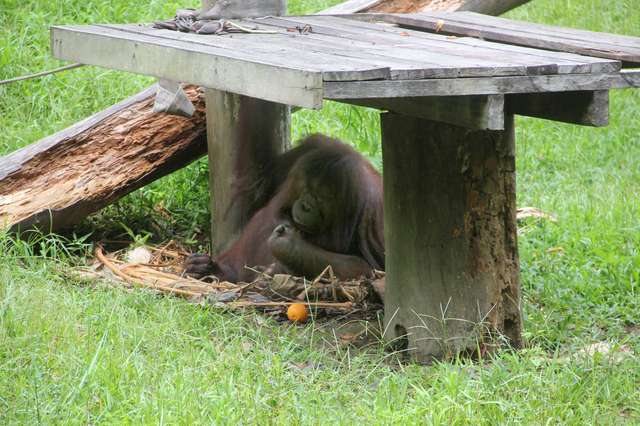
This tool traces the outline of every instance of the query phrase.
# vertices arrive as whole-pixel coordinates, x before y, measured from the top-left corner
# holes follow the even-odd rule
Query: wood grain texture
[[[243,54],[234,50],[195,45],[176,40],[165,40],[141,34],[133,34],[98,26],[66,26],[52,28],[52,50],[56,58],[149,75],[172,80],[186,82],[283,103],[311,108],[319,108],[322,104],[322,74],[306,69],[298,69],[294,66],[283,66],[274,61],[265,62],[259,57],[251,59],[251,55]]]
[[[335,52],[328,51],[327,46],[309,43],[310,38],[305,36],[298,36],[281,31],[281,34],[261,34],[258,39],[254,34],[236,34],[224,36],[216,35],[205,35],[172,31],[153,28],[149,26],[125,24],[115,25],[98,25],[98,26],[127,34],[144,35],[157,39],[161,42],[172,43],[177,40],[192,46],[201,46],[205,49],[216,49],[211,51],[213,55],[220,50],[239,53],[245,52],[244,57],[281,67],[292,67],[322,74],[323,81],[351,81],[385,79],[390,77],[389,65],[380,60],[363,55],[350,57],[342,55],[337,56]],[[244,24],[248,26],[254,21],[249,21]]]
[[[490,49],[491,43],[486,46],[470,46],[453,42],[444,36],[437,35],[426,38],[418,31],[405,30],[399,33],[380,31],[383,27],[380,25],[327,16],[273,18],[259,19],[253,21],[271,25],[277,28],[292,28],[298,26],[310,25],[313,29],[310,34],[290,40],[290,44],[306,38],[311,39],[326,40],[334,43],[335,47],[331,51],[337,48],[341,50],[342,56],[353,54],[367,55],[374,54],[387,56],[392,74],[396,71],[396,63],[401,63],[409,59],[420,64],[425,71],[425,78],[453,76],[465,77],[474,76],[517,75],[557,73],[558,66],[551,59],[514,53],[503,54],[495,49]],[[447,76],[441,73],[445,70],[451,71]]]
[[[196,106],[196,112],[191,119],[152,112],[155,89],[154,86],[79,123],[0,159],[0,229],[24,230],[34,226],[46,232],[56,231],[74,223],[133,191],[192,162],[206,152],[204,100],[198,87],[186,87],[186,93]]]
[[[428,361],[434,357],[451,357],[464,350],[491,349],[503,335],[512,346],[522,346],[520,303],[520,290],[515,209],[515,156],[513,116],[507,118],[504,131],[472,131],[451,125],[387,113],[381,118],[384,172],[386,273],[385,306],[385,320],[386,338],[405,340],[410,353],[419,360]]]
[[[446,47],[446,52],[452,55],[458,55],[470,59],[478,57],[486,59],[499,60],[505,63],[521,64],[528,66],[528,74],[565,73],[614,72],[620,70],[621,66],[620,61],[591,57],[563,52],[556,52],[500,43],[490,42],[470,37],[453,37],[440,34],[421,31],[412,31],[393,25],[380,23],[373,25],[369,22],[358,20],[351,16],[347,17],[314,17],[303,18],[311,22],[338,25],[342,28],[347,28],[353,31],[357,29],[372,31],[385,36],[386,44],[405,44],[419,45],[427,50],[433,47]],[[545,72],[546,66],[551,68]],[[288,16],[286,19],[295,19]],[[375,41],[380,43],[379,39]]]
[[[554,50],[622,61],[629,63],[640,63],[640,38],[556,27],[519,21],[515,21],[467,12],[461,13],[457,12],[451,13],[422,12],[413,14],[367,14],[349,15],[355,19],[370,20],[379,20],[400,25],[405,27],[458,36],[467,36],[479,38],[486,40],[531,47],[543,49]]]

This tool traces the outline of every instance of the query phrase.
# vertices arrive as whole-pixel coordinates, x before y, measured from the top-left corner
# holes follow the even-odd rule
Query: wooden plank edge
[[[226,57],[216,57],[200,52],[196,48],[183,50],[149,42],[135,42],[122,38],[118,38],[67,27],[53,26],[51,30],[51,48],[55,58],[130,72],[165,78],[250,96],[258,97],[269,101],[315,109],[321,109],[323,94],[323,73],[282,68]],[[199,60],[210,69],[221,67],[233,70],[235,75],[245,75],[235,81],[221,81],[214,72],[197,71],[192,67],[176,67],[176,64],[191,64]],[[258,79],[249,85],[247,76],[248,72]],[[256,95],[248,86],[260,92]],[[218,74],[228,74],[223,71]]]
[[[486,95],[520,93],[534,93],[576,91],[604,90],[640,87],[640,68],[631,70],[623,70],[618,73],[592,74],[574,74],[531,76],[515,76],[484,78],[465,78],[443,79],[413,80],[396,80],[342,83],[325,83],[324,88],[325,99],[335,100],[433,96],[449,96]]]
[[[630,63],[640,63],[640,54],[622,51],[602,50],[585,45],[585,42],[575,41],[569,41],[549,38],[545,40],[540,40],[525,33],[507,35],[497,29],[487,28],[478,28],[478,24],[469,24],[453,20],[441,19],[437,14],[429,13],[402,14],[392,13],[361,13],[357,14],[337,16],[370,22],[382,22],[398,25],[405,28],[460,37],[472,37],[495,42],[553,51],[557,51]],[[514,30],[503,30],[513,32]]]

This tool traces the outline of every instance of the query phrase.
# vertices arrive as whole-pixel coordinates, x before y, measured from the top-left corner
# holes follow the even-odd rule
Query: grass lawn
[[[208,233],[207,163],[201,161],[134,193],[82,224],[75,234],[64,238],[45,236],[26,243],[0,235],[0,424],[122,424],[256,423],[261,424],[401,423],[418,424],[639,424],[640,413],[640,91],[611,92],[611,125],[599,130],[524,118],[517,118],[518,205],[538,207],[557,216],[557,223],[546,221],[524,223],[519,238],[524,299],[526,349],[515,353],[505,351],[479,363],[462,360],[427,367],[391,362],[383,347],[356,353],[338,345],[321,345],[313,327],[280,326],[261,316],[197,308],[180,300],[70,279],[67,272],[72,265],[84,263],[94,241],[103,237],[166,239],[177,238],[197,245],[197,236]],[[64,128],[142,89],[152,82],[148,78],[85,66],[69,72],[0,87],[0,156]],[[176,8],[200,3],[193,0],[82,0],[0,0],[0,80],[61,65],[49,53],[48,25],[65,23],[138,22],[171,16]],[[640,36],[640,8],[637,0],[535,0],[507,15],[512,18]],[[294,137],[317,131],[344,138],[380,165],[378,118],[374,111],[329,103],[321,112],[303,111],[293,116]],[[315,12],[340,0],[290,0],[291,12]],[[605,342],[614,350],[609,354],[581,355],[581,349],[595,342]],[[174,216],[171,222],[152,211],[159,202]]]

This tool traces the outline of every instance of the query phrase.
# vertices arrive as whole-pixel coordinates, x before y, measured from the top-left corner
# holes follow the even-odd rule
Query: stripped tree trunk
[[[375,13],[412,13],[430,11],[450,12],[457,11],[471,11],[491,15],[498,15],[530,1],[531,0],[347,0],[320,13],[323,14]]]
[[[196,106],[194,117],[187,118],[152,112],[155,89],[154,86],[71,127],[0,159],[0,228],[26,229],[34,226],[43,230],[56,230],[75,223],[138,188],[187,165],[207,152],[204,99],[197,86],[186,87],[186,93]]]

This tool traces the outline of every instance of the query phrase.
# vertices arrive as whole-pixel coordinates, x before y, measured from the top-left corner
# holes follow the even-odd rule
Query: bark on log
[[[367,13],[412,13],[430,11],[450,12],[455,11],[471,11],[491,15],[498,15],[530,1],[531,0],[348,0],[324,11],[320,14],[342,14],[366,12]]]
[[[25,229],[32,226],[48,231],[55,231],[78,222],[85,217],[137,189],[188,164],[206,153],[206,129],[203,98],[193,86],[186,91],[197,104],[196,114],[191,119],[165,114],[154,114],[151,109],[155,87],[145,90],[71,127],[0,159],[0,228]],[[500,14],[529,0],[350,0],[320,13],[386,12],[395,13],[434,10],[468,10],[489,14]]]
[[[204,99],[197,86],[188,86],[185,91],[197,108],[192,119],[152,112],[155,90],[154,86],[71,127],[0,159],[0,228],[25,229],[34,226],[45,231],[56,230],[75,223],[138,188],[187,165],[206,153],[206,127]]]

